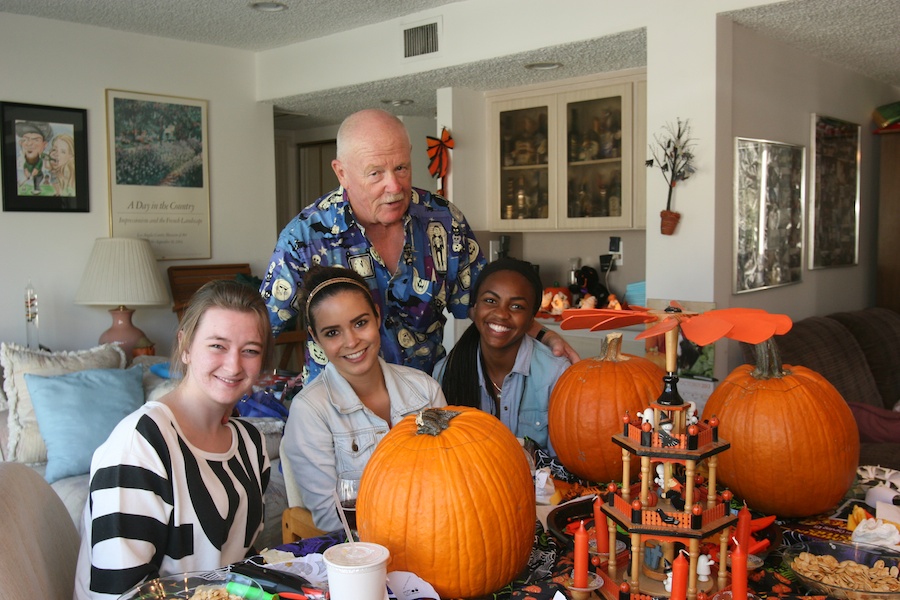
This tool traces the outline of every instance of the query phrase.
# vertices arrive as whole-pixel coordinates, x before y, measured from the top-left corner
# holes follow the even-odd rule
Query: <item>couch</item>
[[[164,357],[138,356],[127,370],[125,354],[115,345],[106,345],[84,351],[52,353],[27,349],[4,343],[0,347],[0,365],[2,372],[0,391],[0,460],[24,463],[46,478],[67,509],[78,531],[82,533],[82,512],[89,493],[89,461],[97,440],[78,451],[82,443],[73,443],[65,423],[53,422],[54,429],[49,429],[47,414],[58,418],[75,409],[78,422],[76,434],[90,428],[83,426],[107,418],[110,429],[119,418],[137,408],[139,403],[162,396],[174,384],[150,371],[151,364],[166,361]],[[264,434],[272,467],[270,481],[265,500],[265,529],[256,543],[259,549],[279,545],[282,540],[282,514],[288,503],[279,458],[280,442],[284,424],[280,419],[248,419]],[[53,390],[73,389],[73,379],[91,373],[114,374],[113,384],[133,378],[134,384],[120,392],[102,394],[89,390],[80,404],[73,404],[74,391],[66,398],[52,397]],[[34,389],[34,375],[45,376],[38,383],[58,385],[40,396],[28,394],[22,388]],[[120,411],[121,416],[105,417],[90,411]],[[119,406],[111,404],[130,396],[131,405]],[[60,432],[52,439],[43,439],[48,430]]]
[[[870,308],[860,310],[806,318],[795,322],[788,333],[774,337],[784,364],[805,366],[824,376],[841,394],[850,407],[857,422],[861,444],[859,465],[877,465],[900,470],[900,367],[900,313],[884,308]],[[752,345],[742,344],[744,359],[746,363],[755,363]]]

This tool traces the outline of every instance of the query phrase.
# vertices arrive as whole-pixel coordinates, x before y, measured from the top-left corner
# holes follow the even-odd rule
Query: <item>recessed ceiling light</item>
[[[265,12],[279,12],[287,9],[287,4],[280,1],[253,1],[249,3],[250,7],[258,11]]]
[[[554,70],[562,67],[562,64],[558,62],[538,62],[534,63],[531,63],[524,65],[525,68],[531,70],[537,70],[541,71],[546,70]]]
[[[385,99],[380,101],[383,103],[398,107],[401,106],[407,106],[415,103],[412,99]]]

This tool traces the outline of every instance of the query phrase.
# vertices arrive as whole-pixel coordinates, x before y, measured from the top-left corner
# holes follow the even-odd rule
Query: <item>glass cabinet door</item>
[[[626,86],[611,86],[598,90],[587,90],[564,95],[566,100],[559,105],[564,114],[566,180],[558,182],[566,187],[559,190],[561,200],[559,222],[560,228],[627,227],[631,225],[631,107],[630,88]]]
[[[501,220],[548,218],[548,166],[547,107],[538,107],[505,111],[500,113],[501,154],[503,190]]]
[[[545,229],[554,227],[556,222],[554,211],[556,189],[550,165],[555,148],[555,128],[551,123],[554,103],[532,98],[524,101],[511,101],[495,107],[492,117],[498,128],[493,144],[491,162],[500,173],[493,192],[496,196],[491,204],[491,221],[497,230]]]

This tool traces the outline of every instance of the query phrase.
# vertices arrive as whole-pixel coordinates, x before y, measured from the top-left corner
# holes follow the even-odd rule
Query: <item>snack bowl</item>
[[[900,600],[900,580],[897,575],[900,568],[900,553],[882,547],[863,544],[828,541],[811,541],[794,544],[783,552],[783,564],[790,568],[800,584],[827,596],[843,600]],[[873,567],[882,572],[881,585],[874,581],[866,582],[863,577],[864,570],[844,561],[851,561],[860,565],[870,574],[874,575]],[[854,576],[854,571],[860,571]]]
[[[138,585],[119,597],[119,600],[166,600],[170,599],[199,600],[256,600],[262,597],[263,590],[259,583],[249,577],[236,573],[231,573],[226,568],[214,571],[194,572],[156,578]]]

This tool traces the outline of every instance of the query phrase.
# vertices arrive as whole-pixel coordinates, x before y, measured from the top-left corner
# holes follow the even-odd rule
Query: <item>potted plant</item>
[[[673,191],[678,181],[687,180],[695,171],[692,164],[694,157],[693,151],[694,143],[691,134],[689,119],[683,121],[679,118],[674,126],[670,123],[663,128],[663,133],[654,136],[655,144],[649,147],[652,158],[645,163],[649,167],[658,166],[669,187],[666,208],[661,213],[661,233],[665,235],[672,235],[680,219],[680,213],[671,210]]]

